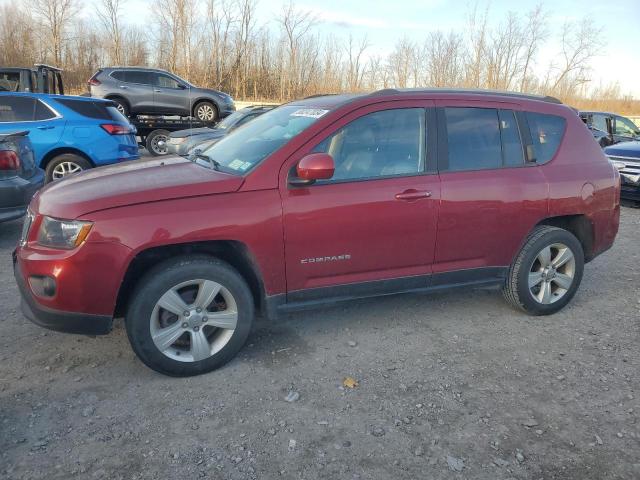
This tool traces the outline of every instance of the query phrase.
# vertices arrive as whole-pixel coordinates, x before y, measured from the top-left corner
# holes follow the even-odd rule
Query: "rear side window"
[[[557,151],[563,138],[566,126],[566,120],[562,117],[545,114],[527,112],[526,115],[532,139],[536,163],[541,164],[545,163],[551,160]]]
[[[122,81],[127,81],[126,76],[127,71],[116,71],[111,73],[111,76],[116,79]],[[94,77],[98,75],[97,73]]]
[[[474,108],[444,108],[447,130],[449,170],[456,171],[498,168],[502,166],[502,151],[498,112],[494,109]]]
[[[56,101],[80,115],[90,118],[109,121],[115,121],[127,123],[127,120],[119,113],[115,107],[108,103],[67,99],[56,99]]]
[[[34,116],[35,104],[36,102],[34,98],[18,96],[0,96],[0,122],[13,122],[34,121]]]
[[[152,75],[150,72],[140,71],[136,71],[132,70],[130,71],[126,71],[126,75],[125,77],[127,82],[134,83],[150,85],[153,83]]]

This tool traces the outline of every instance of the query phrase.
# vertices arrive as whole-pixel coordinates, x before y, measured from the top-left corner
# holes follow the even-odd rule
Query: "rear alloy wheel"
[[[209,123],[217,121],[218,117],[218,113],[216,107],[212,103],[208,102],[201,102],[196,105],[194,110],[195,116],[200,121]]]
[[[124,100],[120,98],[109,99],[115,103],[116,108],[123,116],[128,117],[129,115],[129,109],[128,105],[125,100]]]
[[[508,302],[532,315],[546,315],[555,313],[564,307],[574,296],[581,282],[584,266],[584,252],[581,244],[575,236],[566,230],[552,226],[540,225],[533,230],[510,268],[503,292]]]
[[[137,355],[148,367],[165,374],[179,376],[195,375],[208,372],[223,365],[233,358],[244,344],[250,331],[254,313],[253,299],[247,285],[238,272],[224,262],[212,257],[183,257],[160,264],[141,279],[128,309],[125,321],[130,342]]]
[[[63,154],[52,159],[47,165],[45,173],[46,181],[47,183],[52,181],[59,180],[69,175],[77,173],[92,168],[92,165],[84,158],[78,155],[72,154]]]

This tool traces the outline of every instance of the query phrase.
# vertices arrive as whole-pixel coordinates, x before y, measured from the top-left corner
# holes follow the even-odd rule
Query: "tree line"
[[[220,89],[239,99],[284,101],[314,94],[425,86],[499,89],[553,95],[576,107],[605,108],[623,112],[640,112],[640,103],[622,92],[616,83],[593,86],[591,64],[595,57],[604,53],[601,30],[591,19],[568,21],[555,31],[551,29],[548,12],[540,5],[525,13],[508,12],[498,23],[489,23],[489,8],[470,8],[463,31],[444,31],[436,29],[426,32],[422,41],[400,35],[391,53],[379,55],[368,37],[338,36],[327,32],[318,16],[289,2],[269,18],[258,18],[257,0],[150,0],[147,26],[128,21],[127,0],[98,0],[89,15],[81,15],[82,9],[89,9],[78,0],[31,0],[29,10],[15,3],[0,6],[0,65],[29,66],[35,63],[49,63],[63,68],[67,90],[78,93],[84,90],[88,78],[101,66],[123,65],[154,66],[170,70],[197,85]],[[539,55],[543,48],[556,50],[550,63],[543,65]]]

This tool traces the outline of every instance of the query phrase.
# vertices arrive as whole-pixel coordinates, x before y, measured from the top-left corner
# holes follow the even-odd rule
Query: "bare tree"
[[[529,80],[530,70],[540,46],[548,38],[548,30],[546,24],[547,15],[540,4],[527,14],[528,21],[525,30],[525,42],[524,61],[520,85],[520,91],[526,91]]]
[[[550,70],[555,70],[555,74],[551,79],[549,90],[565,93],[575,89],[588,81],[587,74],[590,68],[590,61],[599,54],[601,48],[600,43],[601,29],[596,27],[590,18],[586,18],[576,23],[567,22],[563,26],[561,34],[561,61],[559,65],[552,65]]]
[[[366,35],[357,44],[354,40],[353,36],[350,33],[348,43],[345,49],[346,51],[348,64],[346,86],[349,91],[356,91],[360,90],[362,86],[363,74],[364,74],[362,61],[364,52],[371,46]]]
[[[96,10],[99,18],[107,34],[107,38],[111,38],[111,47],[109,50],[110,62],[117,65],[121,65],[123,61],[122,48],[122,37],[121,12],[126,0],[100,0]]]
[[[31,4],[34,12],[43,26],[41,33],[45,39],[44,44],[49,46],[52,61],[57,64],[62,64],[63,59],[62,54],[66,38],[66,34],[71,22],[80,10],[79,6],[75,0],[34,0]]]
[[[426,68],[425,83],[434,87],[457,86],[462,83],[463,65],[464,52],[463,49],[463,40],[461,36],[453,32],[446,36],[439,31],[429,33],[424,47]]]

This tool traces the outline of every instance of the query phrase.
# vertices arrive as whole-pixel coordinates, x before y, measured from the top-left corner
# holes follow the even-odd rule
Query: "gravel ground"
[[[0,479],[163,479],[170,478],[255,479],[587,479],[640,479],[640,392],[639,363],[640,209],[623,208],[620,234],[614,248],[587,266],[582,286],[569,308],[549,318],[531,318],[510,309],[495,290],[460,291],[435,295],[385,297],[291,316],[275,323],[259,322],[242,353],[223,369],[201,377],[182,379],[164,377],[142,366],[130,349],[121,323],[109,337],[93,338],[53,333],[28,323],[19,312],[18,295],[12,276],[10,253],[19,235],[19,221],[0,225],[0,352]],[[359,383],[353,388],[343,386],[347,376]]]

